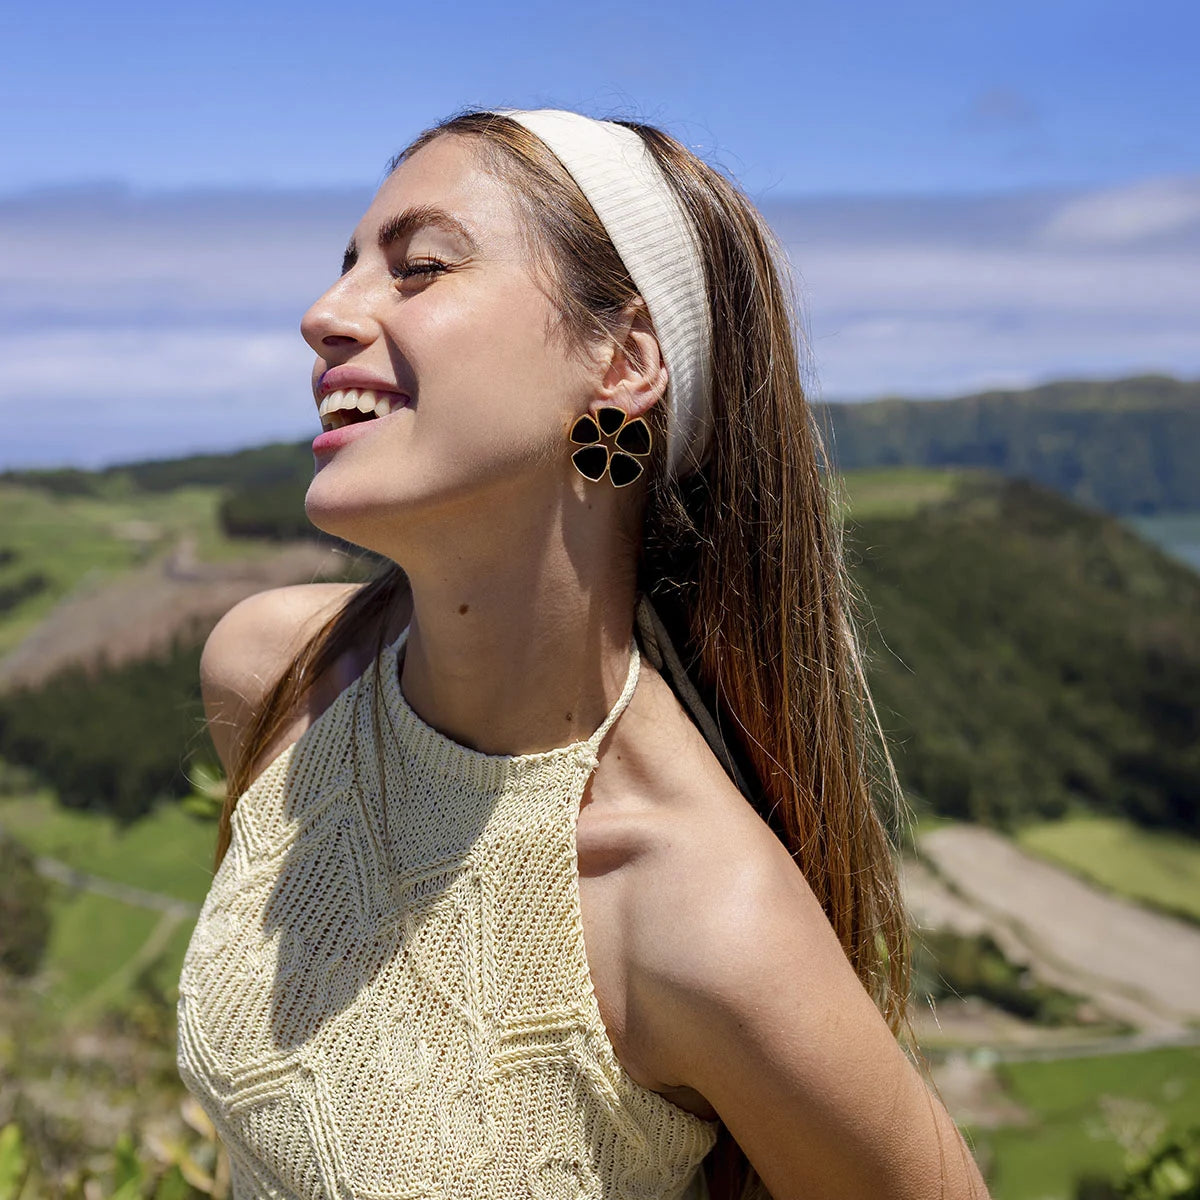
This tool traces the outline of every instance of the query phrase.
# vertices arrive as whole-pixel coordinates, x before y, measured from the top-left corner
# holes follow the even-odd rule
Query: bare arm
[[[654,1051],[659,1078],[697,1090],[711,1103],[776,1200],[988,1200],[986,1185],[953,1120],[910,1062],[857,976],[817,900],[787,852],[779,847],[749,855],[723,848],[671,902],[640,910],[635,972],[636,1018]]]

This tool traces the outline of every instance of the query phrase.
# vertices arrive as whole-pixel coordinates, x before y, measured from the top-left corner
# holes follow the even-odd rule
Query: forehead
[[[516,245],[520,235],[518,211],[509,187],[483,165],[467,139],[444,134],[421,148],[397,167],[383,183],[354,234],[359,247],[374,241],[379,229],[407,210],[416,208],[442,210],[465,226],[480,252],[502,251]],[[433,222],[421,226],[440,238],[454,238],[455,234]]]

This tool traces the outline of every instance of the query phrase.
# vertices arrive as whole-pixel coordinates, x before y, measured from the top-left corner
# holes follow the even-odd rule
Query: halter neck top
[[[614,1054],[592,987],[580,915],[576,829],[580,801],[604,737],[632,697],[641,661],[635,643],[622,695],[592,737],[558,749],[522,755],[491,755],[468,749],[425,723],[408,704],[399,685],[405,630],[248,788],[231,814],[231,840],[192,932],[179,983],[177,1064],[181,1078],[211,1118],[230,1159],[233,1199],[331,1200],[668,1200],[707,1195],[699,1165],[716,1141],[718,1121],[705,1121],[631,1079]]]

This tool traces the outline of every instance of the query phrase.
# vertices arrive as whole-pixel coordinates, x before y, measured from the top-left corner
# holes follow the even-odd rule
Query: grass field
[[[1032,1124],[987,1131],[965,1130],[980,1159],[992,1158],[988,1182],[994,1200],[1073,1200],[1075,1179],[1086,1171],[1114,1174],[1122,1169],[1125,1152],[1121,1140],[1142,1138],[1169,1123],[1176,1127],[1200,1123],[1200,1048],[1182,1047],[1135,1053],[998,1065],[997,1070],[1008,1091],[1033,1114]]]
[[[122,1008],[140,969],[147,966],[157,987],[168,997],[176,985],[194,920],[53,882],[51,886],[52,931],[38,979],[47,1006],[63,1023],[86,1019],[109,1007]],[[61,807],[50,791],[44,790],[28,796],[0,799],[0,825],[36,854],[50,856],[89,874],[191,903],[201,905],[211,883],[216,824],[192,816],[177,804],[165,804],[123,831],[109,816]]]
[[[212,861],[216,838],[216,824],[190,815],[179,804],[165,803],[124,830],[108,815],[61,807],[48,789],[28,796],[0,799],[0,824],[36,853],[59,859],[78,870],[200,905],[212,881]]]
[[[951,497],[969,473],[963,470],[904,467],[898,468],[864,469],[846,472],[842,475],[849,514],[857,520],[883,516],[910,516],[928,505],[939,503]]]
[[[62,885],[54,884],[52,888],[52,932],[40,972],[49,1003],[63,1012],[86,1001],[102,986],[114,999],[118,998],[109,985],[112,976],[131,961],[159,923],[163,915],[152,910],[131,906],[107,897],[87,892],[74,892]]]
[[[21,603],[0,621],[0,656],[15,647],[61,598],[79,588],[112,579],[175,544],[182,534],[194,535],[200,559],[215,562],[254,555],[258,543],[227,539],[216,522],[221,489],[210,487],[187,487],[164,493],[136,494],[115,487],[107,497],[54,496],[40,489],[0,483],[0,547],[16,552],[10,562],[0,563],[0,586],[11,585],[37,572],[47,577],[47,588]]]
[[[1200,842],[1177,834],[1143,829],[1124,819],[1083,815],[1076,817],[1026,826],[1017,833],[1016,841],[1023,849],[1052,861],[1113,892],[1161,910],[1200,923]]]

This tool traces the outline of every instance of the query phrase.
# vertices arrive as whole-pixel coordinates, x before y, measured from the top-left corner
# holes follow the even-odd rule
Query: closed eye
[[[435,258],[426,258],[417,260],[406,260],[396,267],[391,269],[391,273],[395,278],[404,279],[422,275],[431,276],[449,268],[449,264],[442,260]]]

